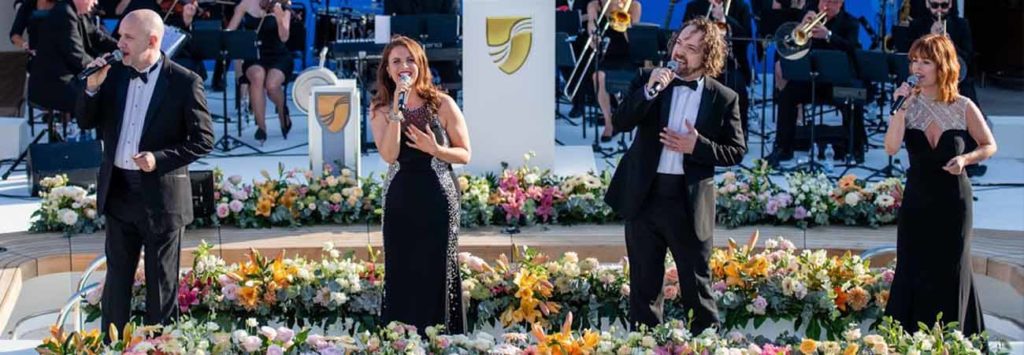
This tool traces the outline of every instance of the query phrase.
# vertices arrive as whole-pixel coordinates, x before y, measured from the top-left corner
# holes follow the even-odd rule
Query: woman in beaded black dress
[[[912,89],[905,84],[894,93],[895,98],[910,95],[904,107],[891,116],[884,146],[888,154],[895,155],[905,142],[910,163],[897,228],[897,265],[886,312],[910,332],[918,331],[918,321],[931,326],[940,312],[944,323],[959,322],[959,329],[967,336],[984,331],[982,309],[973,284],[970,246],[972,230],[972,187],[963,167],[986,160],[996,152],[996,143],[977,105],[957,92],[959,66],[953,45],[947,37],[940,35],[927,35],[914,42],[909,52],[911,74],[920,78],[916,89]],[[979,145],[972,151],[965,151],[965,142],[972,139]]]
[[[470,142],[464,118],[455,101],[434,86],[424,49],[415,41],[403,36],[395,36],[384,49],[376,80],[377,92],[372,101],[371,125],[377,148],[382,158],[389,166],[383,193],[383,230],[385,266],[384,297],[381,316],[384,324],[397,321],[416,326],[422,334],[427,326],[444,325],[447,333],[462,333],[465,329],[461,301],[461,281],[457,262],[458,232],[460,217],[460,204],[456,182],[451,175],[451,164],[467,164],[470,159]],[[399,105],[401,93],[405,93],[405,107]]]

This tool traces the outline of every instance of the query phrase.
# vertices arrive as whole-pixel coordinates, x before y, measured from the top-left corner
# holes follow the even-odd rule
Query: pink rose
[[[225,218],[229,215],[230,211],[228,204],[224,203],[221,203],[217,205],[216,209],[216,213],[219,218]]]
[[[669,282],[670,283],[678,283],[679,280],[678,275],[678,271],[676,267],[672,267],[668,269],[667,269],[665,273],[665,281]]]
[[[248,336],[242,341],[241,345],[242,349],[248,352],[255,352],[261,349],[262,345],[262,341],[259,337],[255,336]]]
[[[284,353],[284,349],[278,345],[274,344],[276,345],[272,345],[266,350],[266,355],[283,355]]]
[[[665,299],[672,300],[673,300],[678,296],[679,290],[678,286],[672,285],[664,287],[663,291]]]

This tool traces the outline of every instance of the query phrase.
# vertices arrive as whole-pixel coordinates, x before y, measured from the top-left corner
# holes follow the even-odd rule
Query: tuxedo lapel
[[[111,134],[115,137],[119,137],[124,119],[125,112],[124,112],[127,96],[127,92],[129,88],[129,80],[127,77],[127,67],[117,68],[125,70],[111,71],[111,74],[117,75],[107,79],[109,80],[114,79],[116,84],[115,87],[115,107],[114,107],[116,114],[114,118],[116,121],[115,130]],[[118,139],[113,139],[114,144],[117,145]],[[116,145],[112,151],[116,151]]]
[[[700,132],[704,131],[704,126],[709,123],[710,119],[711,111],[713,108],[714,101],[717,97],[714,92],[714,90],[710,84],[709,80],[705,78],[704,86],[701,98],[700,107],[699,105],[697,116],[694,123],[694,127]]]
[[[670,86],[660,93],[658,98],[660,107],[660,121],[659,130],[667,127],[669,120],[671,112],[671,106],[673,102],[673,97],[674,87]]]
[[[155,121],[157,112],[164,97],[166,96],[170,78],[170,67],[166,56],[161,56],[162,60],[161,67],[154,89],[147,111],[141,136],[144,137]]]

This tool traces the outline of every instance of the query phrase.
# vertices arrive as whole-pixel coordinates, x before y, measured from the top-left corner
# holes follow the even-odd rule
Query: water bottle
[[[824,161],[823,163],[826,173],[832,173],[834,169],[834,160],[835,153],[831,144],[827,144],[826,149],[824,153]]]

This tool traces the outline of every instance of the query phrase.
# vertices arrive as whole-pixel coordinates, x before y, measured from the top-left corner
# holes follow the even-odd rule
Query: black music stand
[[[881,82],[889,82],[895,85],[900,82],[905,81],[909,74],[909,59],[907,53],[898,53],[885,55],[888,71],[886,74],[886,79]],[[876,170],[864,180],[870,180],[876,177],[892,177],[898,174],[905,174],[904,170],[897,160],[894,160],[893,156],[888,155],[886,167]],[[884,117],[889,110],[888,105],[880,105],[880,114]],[[883,123],[887,121],[882,120]]]
[[[816,90],[819,76],[821,75],[820,68],[817,61],[811,60],[815,57],[813,52],[801,58],[794,60],[781,60],[780,65],[783,76],[788,80],[792,82],[810,82],[811,86],[811,98],[810,102],[812,106],[817,106]],[[816,127],[818,123],[812,116],[809,132],[810,132],[810,139],[809,158],[807,162],[798,164],[787,170],[805,170],[815,172],[824,171],[824,166],[816,160]],[[805,123],[809,115],[805,111],[804,118]]]
[[[572,42],[569,38],[569,34],[562,32],[556,32],[555,50],[556,60],[556,67],[560,69],[565,68],[572,68],[575,63],[575,58],[572,47]],[[579,124],[575,122],[569,117],[561,113],[558,106],[560,102],[567,102],[571,104],[571,100],[567,100],[563,93],[564,90],[558,90],[555,108],[555,120],[561,119],[573,126],[578,126]],[[556,143],[563,146],[563,144],[556,139]]]
[[[256,32],[250,31],[196,30],[194,38],[197,55],[204,59],[211,58],[229,63],[233,60],[253,60],[258,59],[258,49],[255,44],[257,39]],[[223,129],[223,135],[215,142],[214,147],[224,152],[228,152],[240,146],[248,148],[259,154],[264,154],[258,148],[230,135],[228,124],[229,120],[227,98],[227,90],[224,90],[222,95],[223,113],[222,119]],[[238,134],[241,135],[241,116],[237,123]]]
[[[887,83],[891,81],[890,75],[891,71],[888,58],[888,54],[876,51],[871,51],[857,50],[855,54],[856,63],[859,75],[858,78],[868,83],[878,83],[880,87],[879,101],[878,104],[880,108],[888,107],[886,106],[887,97],[885,88]],[[880,132],[885,124],[884,109],[879,111],[877,118],[878,122],[875,128],[875,132]]]

